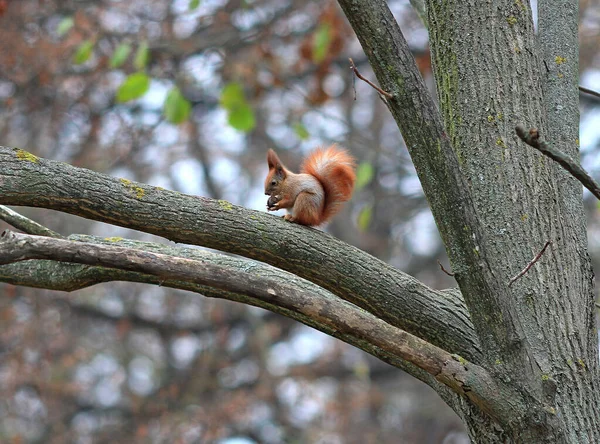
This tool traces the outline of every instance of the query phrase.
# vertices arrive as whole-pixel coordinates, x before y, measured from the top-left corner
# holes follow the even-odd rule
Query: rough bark
[[[390,364],[403,370],[442,393],[446,392],[449,399],[453,398],[451,391],[446,389],[429,374],[395,355],[350,332],[337,330],[313,317],[305,315],[298,310],[291,310],[280,305],[253,297],[246,292],[242,293],[217,288],[171,277],[165,278],[133,271],[49,260],[28,260],[0,266],[0,282],[16,285],[60,291],[71,292],[101,283],[116,281],[124,281],[151,284],[194,292],[203,296],[234,301],[262,308],[296,320],[357,347]],[[263,263],[235,256],[218,254],[201,249],[138,241],[120,238],[103,238],[85,235],[70,235],[67,239],[79,242],[122,247],[204,262],[225,267],[238,273],[243,272],[256,274],[268,280],[281,281],[304,292],[312,293],[323,300],[338,300],[335,296],[326,290],[304,279]],[[451,296],[460,298],[460,293]],[[28,222],[23,225],[31,226]]]
[[[367,55],[383,89],[391,95],[386,101],[402,132],[448,252],[464,301],[448,292],[437,292],[361,252],[317,231],[288,224],[267,215],[238,208],[226,202],[186,196],[40,159],[20,150],[0,149],[0,203],[46,207],[163,236],[172,240],[206,246],[264,261],[299,275],[366,310],[385,334],[391,324],[444,350],[470,358],[474,366],[444,355],[449,368],[420,365],[462,397],[458,397],[429,377],[429,382],[463,418],[475,442],[600,443],[600,396],[597,335],[593,308],[592,273],[587,252],[580,186],[551,161],[519,145],[514,129],[518,121],[545,131],[571,156],[576,157],[577,90],[571,87],[577,74],[574,1],[547,1],[540,9],[540,54],[535,40],[529,2],[518,0],[463,0],[427,1],[427,10],[433,60],[441,107],[440,115],[422,80],[400,30],[384,0],[339,0]],[[409,339],[405,336],[386,342],[370,342],[362,336],[348,340],[385,359],[410,358],[393,348]],[[333,335],[347,332],[321,320],[316,313],[289,308],[281,300],[275,310],[286,310],[307,324],[316,323]],[[513,286],[508,283],[549,240],[553,245]],[[140,279],[139,269],[129,279]],[[263,305],[273,302],[254,297]]]
[[[548,122],[556,130],[552,133],[570,143],[568,153],[573,155],[578,117],[576,102],[579,95],[572,79],[577,70],[569,69],[571,77],[561,93],[550,91],[558,86],[556,81],[547,82],[542,91],[542,78],[528,2],[494,1],[492,9],[472,1],[457,0],[442,2],[428,1],[433,61],[444,118],[463,172],[467,179],[486,235],[483,239],[491,266],[505,280],[519,271],[549,239],[553,242],[552,249],[521,279],[511,287],[512,292],[498,291],[503,310],[502,322],[514,327],[514,337],[505,343],[497,370],[498,377],[519,377],[515,382],[539,399],[544,399],[556,410],[561,424],[544,439],[550,442],[600,442],[597,332],[593,312],[592,274],[586,248],[585,223],[581,203],[581,187],[555,164],[532,151],[519,146],[513,129],[520,120],[541,129],[543,134]],[[568,41],[570,58],[576,58],[576,34],[571,13],[563,13],[569,2],[548,2],[547,8],[555,8],[561,19],[554,22],[553,27],[563,29],[559,35],[573,34]],[[474,319],[476,310],[487,310],[480,304],[476,306],[462,289]],[[560,119],[569,119],[559,127],[557,117],[546,118],[564,105]],[[544,52],[551,53],[555,42],[548,40]]]
[[[298,275],[367,310],[399,328],[424,339],[452,353],[456,353],[476,363],[480,353],[473,329],[462,300],[429,288],[414,278],[367,254],[320,231],[284,222],[281,218],[236,206],[227,202],[183,194],[108,176],[88,170],[36,157],[19,149],[0,148],[0,204],[26,205],[57,210],[158,235],[179,243],[194,244],[240,255],[265,262]]]
[[[507,380],[547,406],[549,416],[516,418],[512,426],[500,433],[484,433],[475,426],[482,419],[466,412],[466,421],[475,435],[487,441],[598,442],[598,358],[590,266],[582,233],[581,190],[572,186],[561,188],[561,180],[567,180],[557,166],[536,154],[516,146],[515,124],[521,120],[532,126],[544,127],[545,105],[540,79],[539,62],[528,2],[505,0],[482,2],[456,0],[427,2],[432,55],[446,133],[438,129],[438,115],[417,71],[398,26],[383,1],[339,0],[365,51],[383,89],[394,96],[387,103],[402,132],[441,233],[483,349],[485,363],[499,378]],[[509,288],[510,281],[550,239],[554,246],[526,275]],[[465,249],[469,235],[476,241],[472,250]],[[462,234],[446,224],[462,227]]]
[[[459,159],[453,149],[452,142],[444,128],[441,116],[420,74],[415,61],[395,19],[384,0],[338,0],[349,20],[364,50],[383,89],[394,96],[387,100],[388,106],[401,131],[449,256],[455,277],[463,293],[473,300],[466,300],[467,305],[478,305],[486,309],[472,311],[472,320],[482,346],[488,349],[495,348],[500,356],[499,347],[514,335],[512,326],[507,327],[503,321],[502,298],[497,294],[505,287],[501,278],[490,265],[483,240],[485,233],[479,222],[476,208],[467,183],[460,170]],[[492,363],[497,358],[490,358]]]

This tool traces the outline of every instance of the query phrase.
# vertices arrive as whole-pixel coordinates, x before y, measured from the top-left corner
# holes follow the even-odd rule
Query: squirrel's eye
[[[274,179],[272,182],[271,180],[271,185],[274,186],[276,185],[276,181]]]

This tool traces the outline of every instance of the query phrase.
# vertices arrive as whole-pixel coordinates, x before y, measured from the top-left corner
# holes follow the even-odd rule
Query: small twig
[[[545,244],[541,251],[531,260],[523,270],[514,277],[512,278],[508,284],[509,287],[517,280],[527,273],[532,266],[539,260],[547,248],[548,246],[552,244],[552,240],[548,240]]]
[[[356,66],[354,63],[352,58],[349,58],[350,64],[350,68],[358,78],[364,81],[377,91],[382,95],[390,99],[394,98],[393,94],[390,93],[383,90],[377,86],[369,80],[363,76],[361,75]],[[356,92],[355,94],[355,100],[356,98]]]
[[[586,88],[582,86],[579,86],[579,90],[584,93],[600,98],[600,93],[596,91]]]
[[[543,154],[557,162],[572,175],[598,199],[600,199],[600,185],[576,162],[569,156],[562,152],[552,147],[546,142],[539,140],[539,132],[535,127],[526,132],[524,125],[518,125],[515,129],[518,136],[526,143],[539,151]]]
[[[0,205],[0,219],[11,225],[15,228],[26,233],[36,235],[58,238],[62,238],[63,236],[36,222],[22,215],[3,205]]]
[[[456,274],[445,269],[441,262],[438,259],[437,262],[440,268],[443,272],[449,276],[454,277],[455,275]]]

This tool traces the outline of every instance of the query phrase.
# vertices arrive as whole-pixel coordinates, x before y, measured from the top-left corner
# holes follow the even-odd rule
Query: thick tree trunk
[[[560,117],[570,123],[548,133],[566,146],[568,154],[575,154],[578,122],[576,76],[576,58],[559,55],[545,62],[553,66],[552,73],[557,78],[543,90],[554,99],[543,101],[540,66],[528,2],[499,1],[492,8],[479,2],[455,1],[429,2],[429,17],[433,58],[442,111],[463,171],[468,180],[486,236],[483,240],[494,270],[508,282],[542,247],[547,240],[553,241],[552,248],[527,275],[515,283],[510,292],[502,292],[503,323],[511,324],[515,335],[501,345],[502,355],[499,359],[496,371],[499,378],[509,378],[556,411],[560,421],[555,438],[574,443],[600,442],[600,426],[597,329],[595,324],[591,267],[587,251],[581,186],[557,165],[521,144],[514,135],[515,125],[520,122],[539,127],[544,135],[544,119],[562,110]],[[560,17],[571,17],[571,54],[577,54],[576,31],[572,25],[577,16],[576,11]],[[569,87],[557,94],[555,87],[567,74]],[[570,66],[558,76],[556,64]],[[477,306],[469,304],[470,311],[477,310]]]
[[[590,261],[587,254],[581,186],[555,164],[524,145],[515,135],[515,126],[521,122],[545,130],[547,116],[558,108],[568,115],[569,130],[561,134],[560,142],[569,144],[569,154],[576,152],[577,90],[571,86],[577,73],[575,38],[568,38],[569,56],[557,54],[549,61],[553,39],[544,44],[546,63],[554,63],[551,74],[557,75],[556,65],[568,65],[559,75],[570,76],[568,92],[556,92],[561,81],[547,81],[542,89],[542,77],[528,1],[498,0],[485,2],[458,0],[428,1],[428,22],[434,66],[445,129],[457,162],[444,149],[444,135],[439,139],[414,134],[413,124],[421,125],[420,134],[427,134],[436,121],[412,63],[406,60],[403,38],[384,1],[339,0],[366,52],[383,89],[394,94],[388,104],[402,131],[442,235],[484,353],[481,365],[520,391],[531,402],[532,412],[500,427],[466,404],[458,406],[475,442],[559,442],[582,443],[600,442],[598,351]],[[548,240],[553,245],[528,273],[509,287],[508,282],[539,252]],[[457,224],[456,205],[473,214],[463,220],[464,235],[448,228],[448,219]],[[468,186],[461,190],[462,181],[436,163],[441,158],[450,170],[459,169]],[[464,193],[463,201],[447,192],[443,185],[454,187]],[[464,249],[467,235],[476,240],[472,252]],[[573,31],[573,15],[565,25],[568,33]],[[429,118],[422,122],[424,108]],[[436,142],[437,153],[429,148]]]
[[[475,443],[600,443],[600,383],[591,268],[587,252],[581,186],[552,162],[520,142],[513,131],[518,122],[534,126],[573,157],[577,152],[577,77],[576,0],[547,0],[541,8],[539,46],[535,40],[528,2],[517,0],[429,0],[427,9],[433,61],[441,107],[441,115],[424,84],[398,26],[384,0],[338,0],[360,40],[387,97],[387,103],[402,132],[446,246],[460,291],[435,291],[403,273],[327,235],[220,201],[188,196],[38,158],[22,150],[0,148],[0,203],[45,207],[164,236],[172,240],[215,248],[270,263],[314,282],[310,284],[243,260],[202,256],[197,252],[112,239],[79,241],[60,237],[7,210],[0,217],[31,233],[57,239],[7,234],[0,237],[0,272],[0,281],[47,288],[73,289],[112,279],[160,283],[262,306],[304,322],[351,343],[411,373],[432,386],[464,420]],[[538,262],[516,281],[510,282],[549,240],[552,244]],[[40,258],[106,267],[87,267],[43,262]],[[232,273],[238,278],[228,287],[225,278],[214,280],[218,268],[221,277]],[[39,260],[28,268],[10,262],[27,258]],[[213,270],[202,280],[196,267]],[[242,279],[249,266],[256,274]],[[26,254],[26,243],[37,248]]]

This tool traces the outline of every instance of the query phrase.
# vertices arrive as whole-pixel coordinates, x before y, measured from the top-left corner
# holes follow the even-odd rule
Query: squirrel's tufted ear
[[[280,160],[274,150],[270,149],[269,150],[267,154],[267,160],[269,169],[273,169],[282,170],[283,166]]]

